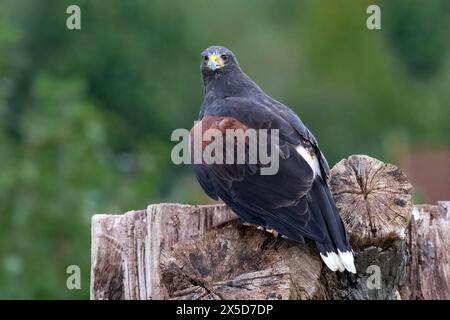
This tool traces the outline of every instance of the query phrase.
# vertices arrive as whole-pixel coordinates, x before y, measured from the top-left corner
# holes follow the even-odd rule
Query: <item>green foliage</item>
[[[450,29],[450,3],[445,0],[439,0],[431,1],[425,8],[421,0],[399,0],[397,1],[385,1],[387,9],[388,37],[392,46],[409,72],[420,77],[430,76],[438,72],[446,60],[449,45],[448,36],[444,30]]]
[[[141,208],[156,201],[208,202],[187,166],[174,166],[170,160],[170,133],[176,128],[190,128],[197,116],[202,94],[199,66],[201,49],[214,44],[226,45],[236,53],[243,68],[267,93],[293,107],[316,135],[331,164],[350,154],[363,153],[388,160],[399,146],[425,144],[448,144],[450,137],[450,70],[447,34],[449,24],[448,7],[446,0],[435,0],[419,7],[419,1],[382,1],[382,31],[369,31],[365,26],[369,1],[224,1],[178,0],[132,1],[3,0],[0,7],[0,298],[88,298],[90,258],[90,219],[94,213],[115,213]],[[79,4],[82,14],[82,30],[70,31],[65,27],[66,9],[69,4]],[[80,265],[82,272],[82,291],[66,289],[66,267],[73,264]]]

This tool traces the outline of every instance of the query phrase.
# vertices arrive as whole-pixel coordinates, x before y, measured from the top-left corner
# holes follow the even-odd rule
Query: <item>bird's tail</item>
[[[345,228],[329,189],[321,177],[316,176],[310,191],[309,204],[311,212],[311,216],[322,221],[316,221],[326,229],[327,236],[324,241],[316,241],[316,245],[320,253],[322,259],[329,269],[333,271],[341,271],[348,270],[349,272],[356,273],[353,254],[352,250],[349,243]]]

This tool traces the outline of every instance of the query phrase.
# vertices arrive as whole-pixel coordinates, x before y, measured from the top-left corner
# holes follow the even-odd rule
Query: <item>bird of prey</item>
[[[220,199],[232,209],[240,218],[249,223],[273,229],[285,237],[304,244],[304,237],[314,241],[322,259],[329,269],[356,273],[353,256],[344,225],[328,187],[329,167],[325,158],[319,149],[316,139],[303,123],[294,111],[269,96],[242,71],[235,56],[229,49],[219,46],[212,46],[201,52],[201,70],[204,87],[204,97],[196,126],[201,126],[203,130],[213,128],[224,131],[229,128],[252,129],[278,129],[280,157],[278,172],[272,175],[262,175],[260,171],[262,165],[199,163],[193,165],[197,180],[207,195],[216,200]],[[191,142],[193,136],[191,129]]]

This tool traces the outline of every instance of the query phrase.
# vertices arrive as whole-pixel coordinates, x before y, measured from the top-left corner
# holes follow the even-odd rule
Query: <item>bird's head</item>
[[[211,46],[203,51],[201,55],[201,69],[204,74],[208,74],[221,73],[227,70],[230,70],[238,66],[237,60],[231,50],[224,47],[218,46]]]

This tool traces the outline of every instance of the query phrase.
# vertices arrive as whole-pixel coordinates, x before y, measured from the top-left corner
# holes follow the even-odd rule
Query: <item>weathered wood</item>
[[[370,157],[362,155],[363,156],[352,156],[339,162],[331,171],[330,188],[341,215],[346,225],[353,246],[362,248],[371,245],[380,245],[380,242],[389,242],[405,238],[405,232],[411,216],[412,204],[411,192],[412,188],[406,177],[399,168]]]
[[[168,291],[167,297],[173,299],[284,299],[307,299],[324,297],[323,289],[319,280],[321,275],[321,261],[310,246],[300,246],[292,242],[274,238],[273,236],[252,226],[245,226],[238,220],[219,229],[207,233],[198,239],[187,242],[180,242],[168,250],[163,251],[161,259],[161,279]]]
[[[327,281],[328,295],[329,299],[397,299],[399,286],[402,280],[407,257],[405,242],[406,230],[411,217],[412,206],[411,185],[399,168],[364,155],[353,155],[335,165],[331,171],[330,178],[330,188],[338,208],[346,226],[355,256],[358,275],[325,273]],[[380,284],[375,286],[368,284],[373,276],[379,269],[380,275]]]
[[[146,211],[143,210],[139,211],[131,211],[119,216],[115,215],[97,215],[93,217],[92,222],[91,295],[91,299],[146,299],[145,291],[146,286],[142,276],[147,267],[142,249],[146,247],[149,243],[147,236]]]
[[[149,205],[146,210],[130,211],[123,215],[95,215],[92,220],[91,293],[91,299],[161,299],[166,297],[165,290],[160,284],[160,269],[159,265],[161,249],[167,248],[180,241],[187,241],[198,235],[236,218],[225,205],[199,206],[194,206],[171,204]]]
[[[413,218],[410,225],[407,241],[407,245],[410,255],[406,271],[405,283],[401,288],[400,292],[403,299],[450,299],[450,201],[445,202],[441,202],[437,205],[419,205],[414,207],[413,214]]]
[[[129,212],[124,215],[95,215],[92,222],[92,260],[91,299],[397,299],[400,282],[406,284],[404,277],[408,255],[406,250],[407,230],[412,210],[410,186],[405,177],[397,168],[366,156],[352,156],[332,168],[330,185],[339,209],[347,226],[354,249],[358,274],[332,273],[324,267],[313,244],[300,245],[289,240],[278,238],[253,226],[245,226],[225,205],[193,206],[170,204],[150,205],[146,210]],[[371,275],[368,267],[379,267],[381,288],[374,288],[367,285]],[[410,270],[416,270],[414,265],[410,264]],[[405,297],[403,286],[401,292]]]

